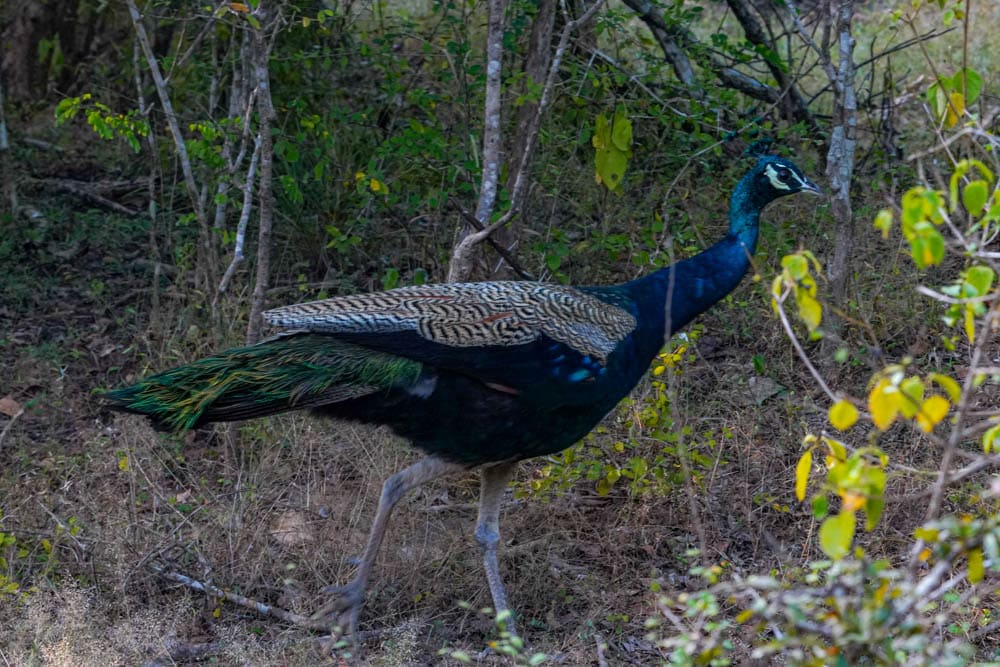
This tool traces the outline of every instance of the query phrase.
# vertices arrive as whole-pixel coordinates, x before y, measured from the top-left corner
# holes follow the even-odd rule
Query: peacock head
[[[789,160],[778,156],[766,155],[758,158],[756,166],[744,177],[742,185],[746,187],[755,203],[762,207],[771,201],[780,197],[801,192],[822,195],[822,191],[818,185],[808,179],[796,165]]]

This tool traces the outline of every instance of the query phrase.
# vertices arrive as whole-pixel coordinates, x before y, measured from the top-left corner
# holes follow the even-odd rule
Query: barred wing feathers
[[[365,345],[371,342],[381,349],[409,356],[406,348],[389,349],[400,340],[383,334],[413,332],[424,341],[449,348],[507,348],[525,345],[546,338],[603,364],[621,341],[636,328],[636,318],[626,310],[575,288],[531,282],[500,281],[485,283],[459,283],[406,287],[378,293],[347,296],[288,306],[268,311],[264,315],[270,324],[287,328],[303,329],[317,333],[344,334],[346,338]]]

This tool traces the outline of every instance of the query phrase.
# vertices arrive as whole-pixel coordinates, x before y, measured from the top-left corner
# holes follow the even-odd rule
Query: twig
[[[945,303],[960,305],[988,302],[996,299],[996,294],[988,294],[984,296],[963,298],[957,298],[947,295],[941,293],[921,285],[917,285],[916,292]]]
[[[206,262],[213,260],[212,238],[206,214],[199,193],[185,139],[181,131],[177,115],[172,104],[168,87],[142,21],[142,17],[134,0],[126,0],[130,18],[151,75],[170,130],[181,167],[187,192],[199,224]],[[211,276],[215,266],[205,266],[206,276]]]
[[[243,203],[234,244],[233,257],[220,282],[214,301],[217,303],[219,296],[226,291],[231,280],[238,266],[245,258],[244,251],[245,237],[253,202],[253,186],[256,176],[256,169],[260,154],[261,136],[257,135],[254,147],[243,188]]]
[[[932,155],[943,150],[947,150],[953,143],[966,136],[970,135],[974,135],[987,141],[995,147],[998,143],[996,137],[983,130],[981,126],[989,126],[993,121],[997,114],[996,110],[992,110],[977,127],[966,127],[951,135],[946,139],[940,140],[931,147],[925,150],[914,153],[907,157],[907,162],[913,162]]]
[[[983,627],[976,630],[969,635],[969,639],[974,642],[985,636],[997,631],[1000,627],[1000,621],[995,621]]]
[[[931,497],[925,515],[925,521],[930,521],[938,517],[944,497],[945,491],[951,484],[950,469],[952,459],[957,455],[963,434],[963,422],[968,411],[977,372],[986,343],[992,339],[992,332],[1000,316],[1000,311],[991,310],[984,319],[977,341],[973,349],[968,372],[962,385],[960,398],[952,423],[952,427],[942,455],[938,477],[932,489]],[[920,555],[926,545],[925,539],[918,539],[911,548],[909,567],[911,572],[915,572],[920,565]]]
[[[790,293],[787,289],[780,297],[775,299],[778,306],[777,311],[786,334],[800,359],[808,369],[810,373],[822,389],[833,402],[839,401],[839,397],[832,391],[811,361],[799,342],[796,336],[783,306],[786,299]]]
[[[167,569],[161,565],[151,564],[152,569],[166,579],[179,583],[187,587],[252,610],[262,615],[275,617],[298,627],[314,630],[329,632],[331,628],[330,624],[321,620],[317,620],[288,611],[218,587],[212,584],[199,581],[181,573]]]
[[[0,450],[2,450],[2,445],[5,438],[11,429],[15,421],[24,414],[25,410],[22,406],[15,414],[11,416],[9,420],[0,433]]]
[[[600,633],[595,633],[594,637],[596,645],[598,667],[608,667],[609,664],[605,655],[605,652],[608,647],[607,643],[604,638]]]
[[[516,273],[525,280],[536,280],[538,279],[523,268],[514,256],[510,253],[508,249],[491,237],[487,237],[486,241],[509,266]],[[475,216],[457,204],[453,200],[449,199],[448,204],[462,216],[464,220],[478,231],[483,229],[483,226]]]
[[[39,182],[39,183],[77,196],[99,207],[131,217],[138,217],[142,213],[132,209],[99,195],[84,188],[71,181],[63,179],[45,179]]]
[[[57,516],[48,508],[39,501],[38,500],[38,505],[59,527],[76,545],[81,552],[87,552],[87,545],[83,544],[73,533],[70,527]]]

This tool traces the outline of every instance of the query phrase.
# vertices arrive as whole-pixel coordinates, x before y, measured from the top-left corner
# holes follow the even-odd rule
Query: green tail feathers
[[[422,369],[420,363],[316,334],[292,334],[271,339],[249,347],[235,348],[144,379],[136,384],[103,394],[112,408],[148,416],[158,429],[185,430],[205,422],[239,420],[340,401],[415,383]]]

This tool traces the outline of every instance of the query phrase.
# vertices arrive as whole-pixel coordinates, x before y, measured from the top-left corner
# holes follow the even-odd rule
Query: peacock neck
[[[759,201],[760,197],[749,187],[750,183],[745,177],[736,187],[730,199],[729,218],[729,236],[734,237],[745,248],[749,257],[755,253],[758,238],[760,213],[768,201]]]
[[[751,258],[756,251],[761,211],[768,202],[754,191],[749,180],[744,178],[735,189],[730,201],[728,234],[721,240],[697,255],[664,268],[622,286],[631,296],[644,314],[640,321],[642,356],[653,355],[663,345],[664,335],[669,336],[731,292],[740,283],[750,266]]]

